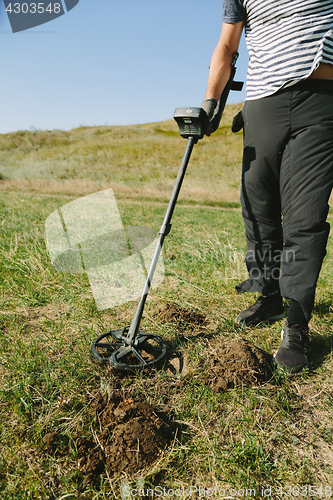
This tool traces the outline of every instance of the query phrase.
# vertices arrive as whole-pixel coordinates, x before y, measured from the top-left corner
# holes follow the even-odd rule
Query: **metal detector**
[[[235,65],[239,54],[235,52],[230,77],[222,94],[213,118],[209,121],[208,116],[202,108],[195,107],[191,108],[177,108],[173,116],[179,127],[180,135],[188,140],[185,151],[160,231],[156,247],[141,296],[131,324],[120,329],[107,332],[97,337],[91,348],[93,356],[101,363],[109,363],[112,367],[122,370],[133,370],[142,369],[158,363],[164,358],[167,350],[166,344],[161,337],[155,334],[150,334],[139,329],[144,307],[165,237],[169,234],[171,227],[171,220],[185,174],[194,145],[206,134],[210,134],[217,131],[227,99],[230,90],[242,90],[243,82],[233,82],[236,69]]]

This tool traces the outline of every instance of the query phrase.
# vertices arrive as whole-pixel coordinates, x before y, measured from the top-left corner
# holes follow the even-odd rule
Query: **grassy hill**
[[[153,198],[164,200],[169,198],[185,146],[185,141],[179,136],[177,124],[173,121],[123,127],[84,127],[67,132],[61,131],[21,131],[0,136],[1,164],[0,162],[1,190],[20,190],[53,194],[85,194],[111,187],[116,195],[127,198]],[[220,128],[216,134],[199,142],[194,151],[188,176],[181,193],[181,199],[204,202],[217,203],[224,201],[238,203],[242,138],[241,134],[233,135],[230,129],[230,118],[240,109],[240,105],[228,106]]]

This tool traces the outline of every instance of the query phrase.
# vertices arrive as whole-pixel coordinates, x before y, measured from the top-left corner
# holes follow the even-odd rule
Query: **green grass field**
[[[103,471],[97,483],[81,488],[83,477],[78,466],[76,436],[94,437],[95,418],[90,404],[98,393],[108,394],[117,375],[109,367],[97,364],[90,354],[91,343],[100,333],[129,324],[136,308],[136,300],[104,311],[97,311],[86,275],[60,273],[52,267],[45,245],[45,220],[54,210],[82,196],[112,187],[124,225],[160,228],[186,142],[179,137],[176,124],[169,122],[123,127],[87,127],[68,131],[24,131],[0,136],[1,241],[0,248],[0,491],[2,500],[83,498],[88,499],[135,498],[124,495],[123,485],[139,490],[162,486],[179,490],[177,498],[202,498],[198,487],[219,491],[225,489],[225,498],[328,498],[333,487],[333,396],[332,241],[331,236],[318,286],[311,328],[313,343],[310,367],[297,376],[289,377],[276,373],[264,385],[240,386],[217,393],[203,383],[207,364],[217,345],[243,336],[270,354],[278,347],[283,322],[244,331],[235,328],[234,318],[254,297],[235,293],[235,285],[246,276],[244,263],[245,239],[238,199],[238,188],[240,181],[242,136],[230,132],[231,119],[241,106],[227,106],[221,126],[216,134],[199,142],[195,148],[163,251],[165,274],[164,282],[149,294],[141,327],[175,345],[186,361],[186,373],[180,374],[164,370],[124,375],[119,379],[124,393],[153,405],[165,412],[180,426],[181,431],[151,466],[129,477],[112,478],[111,471]],[[168,302],[206,316],[205,325],[187,328],[176,322],[162,322],[160,312]],[[60,437],[52,453],[46,448],[44,436],[54,432]]]

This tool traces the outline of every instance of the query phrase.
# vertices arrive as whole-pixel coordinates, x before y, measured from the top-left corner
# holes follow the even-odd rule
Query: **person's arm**
[[[221,35],[217,45],[215,49],[211,60],[208,80],[205,99],[215,99],[218,101],[227,82],[230,76],[234,53],[237,52],[243,28],[245,23],[243,21],[233,24],[227,23],[223,23]]]

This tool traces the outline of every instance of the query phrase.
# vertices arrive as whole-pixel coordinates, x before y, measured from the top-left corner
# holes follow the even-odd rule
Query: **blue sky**
[[[222,0],[169,0],[164,2],[157,0],[80,0],[77,6],[63,16],[39,27],[13,34],[5,11],[4,2],[0,0],[1,85],[2,89],[0,100],[0,133],[32,128],[43,129],[69,129],[83,125],[120,125],[153,122],[171,119],[175,108],[179,106],[199,106],[204,97],[210,59],[220,34],[222,15]],[[245,80],[248,56],[243,39],[237,69],[237,79]],[[245,90],[231,94],[228,102],[232,103],[244,101]]]

